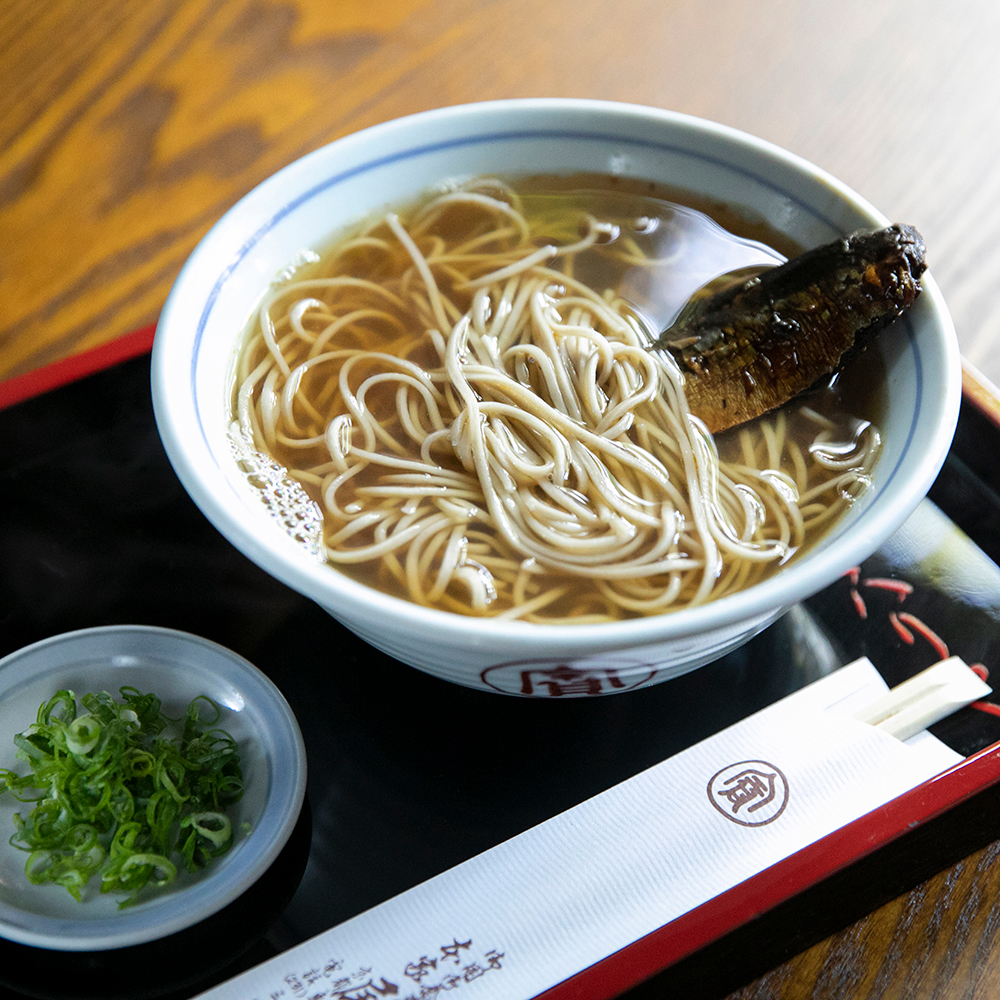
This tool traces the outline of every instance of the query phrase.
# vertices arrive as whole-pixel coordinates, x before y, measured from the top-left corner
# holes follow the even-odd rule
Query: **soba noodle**
[[[630,227],[572,209],[529,211],[518,193],[499,181],[482,181],[429,198],[408,212],[392,212],[332,246],[312,272],[271,286],[249,325],[238,359],[232,430],[240,453],[265,452],[319,505],[324,528],[317,550],[332,566],[418,603],[472,615],[504,616],[535,622],[599,622],[698,605],[754,583],[791,558],[865,488],[878,448],[878,433],[864,421],[837,422],[807,407],[782,412],[731,435],[734,453],[724,461],[704,425],[686,410],[683,376],[667,355],[646,350],[655,332],[609,278],[600,287],[585,277],[598,253],[617,270],[668,266],[647,256]],[[806,426],[810,439],[803,445],[791,427]]]

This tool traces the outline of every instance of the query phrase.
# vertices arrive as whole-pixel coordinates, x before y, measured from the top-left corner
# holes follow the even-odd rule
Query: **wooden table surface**
[[[526,96],[574,96],[643,103],[711,118],[770,140],[826,168],[895,220],[915,224],[925,235],[931,266],[954,315],[963,356],[991,383],[1000,383],[1000,307],[1000,74],[997,70],[1000,8],[995,0],[768,0],[304,0],[6,0],[0,7],[0,379],[13,376],[107,342],[154,320],[181,264],[210,225],[245,192],[291,159],[346,133],[407,113],[465,101]],[[952,1000],[1000,996],[1000,846],[993,844],[731,995],[733,1000],[865,997]]]

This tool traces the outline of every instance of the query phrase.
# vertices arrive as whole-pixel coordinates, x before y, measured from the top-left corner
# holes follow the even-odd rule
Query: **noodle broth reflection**
[[[332,565],[366,583],[417,602],[457,612],[547,622],[597,622],[660,613],[718,598],[767,576],[812,541],[867,485],[879,438],[871,424],[839,413],[835,393],[821,395],[715,440],[686,409],[682,376],[670,358],[645,348],[697,290],[723,273],[769,266],[783,257],[763,243],[730,232],[697,210],[651,197],[609,189],[574,192],[533,184],[520,189],[486,179],[386,215],[331,245],[316,262],[273,285],[248,325],[237,362],[233,433],[242,445],[270,455],[322,510],[321,554]]]

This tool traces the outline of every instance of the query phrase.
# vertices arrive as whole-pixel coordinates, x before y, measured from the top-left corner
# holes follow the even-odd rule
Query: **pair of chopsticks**
[[[888,693],[853,714],[854,718],[871,725],[901,740],[905,740],[958,710],[992,693],[992,689],[959,657],[953,656],[939,662],[893,688]]]

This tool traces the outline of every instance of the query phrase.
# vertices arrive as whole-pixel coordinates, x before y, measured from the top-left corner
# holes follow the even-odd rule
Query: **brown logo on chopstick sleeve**
[[[789,792],[787,780],[781,770],[768,762],[757,760],[749,760],[730,764],[716,773],[709,782],[707,788],[709,800],[716,809],[729,820],[744,826],[761,826],[772,822],[780,816],[787,804]]]

